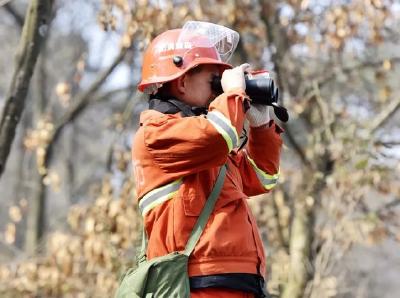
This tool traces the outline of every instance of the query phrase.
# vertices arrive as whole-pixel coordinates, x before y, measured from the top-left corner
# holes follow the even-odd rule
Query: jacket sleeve
[[[268,192],[276,185],[279,175],[279,165],[282,143],[280,135],[284,131],[271,120],[269,127],[257,128],[250,128],[249,141],[245,149],[238,152],[239,167],[243,183],[243,190],[246,195],[251,196],[257,195]]]
[[[225,94],[225,93],[216,98],[210,105],[208,114],[204,116],[187,117],[183,118],[176,115],[164,115],[161,117],[150,119],[143,124],[145,145],[147,149],[152,155],[155,162],[164,172],[177,174],[182,176],[224,164],[230,151],[238,146],[239,136],[242,130],[245,116],[244,111],[244,102],[247,98],[244,92],[238,90]]]

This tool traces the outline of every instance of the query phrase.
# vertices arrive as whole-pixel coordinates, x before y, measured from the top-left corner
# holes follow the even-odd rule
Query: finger
[[[250,68],[251,67],[249,63],[245,63],[243,64],[242,64],[238,67],[244,72]]]

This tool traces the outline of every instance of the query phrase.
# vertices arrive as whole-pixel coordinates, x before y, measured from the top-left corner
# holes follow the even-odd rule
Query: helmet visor
[[[233,30],[223,26],[207,22],[193,21],[187,21],[183,27],[178,39],[178,43],[188,52],[195,48],[215,48],[217,51],[222,62],[227,63],[233,54],[239,41],[239,33]]]

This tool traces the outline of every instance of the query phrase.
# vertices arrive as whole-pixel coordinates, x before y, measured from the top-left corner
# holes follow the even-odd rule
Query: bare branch
[[[393,208],[399,205],[400,205],[400,198],[397,198],[387,203],[376,211],[377,214],[380,215],[381,215],[388,210]]]
[[[378,140],[374,142],[374,145],[377,146],[383,146],[387,148],[392,148],[394,146],[398,146],[400,145],[400,141],[388,141]]]
[[[0,7],[3,7],[1,6],[6,5],[10,2],[12,1],[10,0],[1,0],[0,3]]]
[[[373,134],[377,129],[381,127],[396,113],[400,106],[400,97],[396,100],[391,102],[381,113],[376,116],[374,120],[371,124],[369,128],[370,134]]]
[[[31,1],[27,11],[26,18],[16,56],[16,60],[15,69],[12,78],[11,84],[8,91],[5,104],[0,123],[0,177],[5,169],[6,163],[15,135],[17,125],[24,109],[26,95],[28,91],[29,85],[40,49],[40,47],[46,35],[50,20],[52,1],[48,0],[41,1],[37,0]]]
[[[24,24],[24,17],[20,15],[17,11],[12,5],[11,3],[7,3],[4,5],[4,9],[12,16],[19,27],[22,28]],[[1,3],[0,6],[2,5]]]
[[[138,91],[134,91],[134,90],[132,87],[126,97],[127,103],[124,110],[122,114],[122,121],[123,127],[126,127],[126,124],[129,120],[130,119],[135,106],[137,105],[140,100],[140,96],[138,96]],[[119,137],[121,136],[123,130],[120,130],[114,137],[114,141],[112,142],[107,154],[107,159],[106,167],[108,172],[110,173],[111,171],[112,162],[112,158],[114,151],[114,145]]]
[[[335,78],[338,72],[344,73],[345,74],[349,74],[354,71],[361,70],[365,68],[376,68],[382,66],[384,60],[388,60],[392,63],[399,63],[400,61],[400,57],[394,57],[390,58],[387,58],[383,60],[366,62],[351,66],[345,67],[340,69],[336,69],[333,73],[331,73],[319,80],[318,84],[319,88],[320,88],[331,81],[331,80]]]
[[[48,145],[46,150],[45,159],[45,163],[44,165],[47,169],[52,153],[52,148],[54,144],[57,140],[64,127],[69,123],[76,119],[84,109],[92,100],[93,96],[109,76],[118,64],[122,61],[126,54],[129,48],[122,47],[119,54],[111,65],[99,76],[87,90],[77,95],[75,99],[72,100],[73,104],[71,108],[66,112],[56,124]]]
[[[329,117],[329,109],[326,103],[322,98],[318,84],[315,80],[313,83],[313,88],[316,101],[318,107],[319,107],[321,114],[322,121],[324,125],[324,129],[326,138],[329,144],[333,142],[334,138],[331,128],[331,124],[333,121],[333,117]]]
[[[294,137],[289,126],[287,124],[283,124],[283,128],[285,129],[285,136],[288,140],[304,165],[308,168],[313,168],[313,167],[310,161],[307,157],[302,147],[297,141]]]
[[[274,64],[274,69],[277,75],[277,83],[281,94],[285,94],[285,87],[282,79],[284,70],[282,64],[283,58],[288,48],[288,40],[286,35],[282,34],[281,29],[275,25],[279,23],[278,19],[279,15],[276,11],[276,7],[270,2],[266,1],[259,1],[262,8],[260,16],[266,27],[267,34],[267,38],[270,44],[275,45],[277,49],[272,55],[271,59]],[[285,130],[285,135],[300,158],[302,162],[306,167],[311,168],[312,166],[310,162],[307,158],[303,148],[296,140],[291,132],[290,127],[286,124],[282,124]]]
[[[93,102],[100,102],[108,99],[113,97],[118,94],[129,92],[130,94],[133,89],[134,89],[134,85],[128,85],[128,86],[111,90],[105,93],[98,96],[92,100],[90,101]]]
[[[277,241],[280,248],[285,250],[285,252],[289,254],[289,245],[287,237],[285,238],[283,229],[285,228],[281,223],[280,219],[282,215],[281,214],[282,204],[278,203],[280,201],[285,201],[284,197],[287,196],[284,189],[276,190],[272,198],[272,206],[274,213],[272,218],[275,222],[276,220],[276,225]],[[280,197],[279,199],[277,198]]]

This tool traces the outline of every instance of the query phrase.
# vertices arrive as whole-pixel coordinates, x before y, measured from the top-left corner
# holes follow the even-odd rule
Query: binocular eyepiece
[[[269,76],[268,72],[264,71],[257,71],[245,74],[246,93],[251,99],[251,104],[260,104],[264,105],[273,106],[274,112],[278,119],[284,122],[288,122],[289,116],[287,110],[282,106],[278,105],[279,94],[279,90],[275,85],[273,80]],[[221,77],[215,76],[211,82],[211,86],[213,91],[218,94],[222,94],[223,92],[221,84]]]

